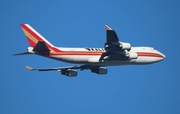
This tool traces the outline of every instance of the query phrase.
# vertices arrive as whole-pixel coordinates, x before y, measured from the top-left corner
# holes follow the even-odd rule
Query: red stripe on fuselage
[[[62,52],[58,53],[49,53],[50,56],[100,56],[104,53],[102,52],[91,52],[83,51],[81,52],[77,51],[79,52],[73,51],[74,52],[70,51],[63,51],[67,53],[60,53]],[[147,57],[158,57],[163,58],[165,57],[157,53],[145,52],[136,52],[140,58],[140,56]],[[47,55],[45,54],[44,54],[42,55]]]
[[[142,56],[151,57],[157,57],[164,58],[164,56],[158,53],[145,52],[137,52],[138,56]]]

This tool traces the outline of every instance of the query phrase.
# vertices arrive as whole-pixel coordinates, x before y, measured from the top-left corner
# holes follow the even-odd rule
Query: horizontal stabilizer
[[[25,66],[27,70],[33,70],[31,67],[27,66]]]
[[[25,52],[21,52],[23,53],[12,54],[15,56],[22,55],[26,55],[31,54],[33,53]]]

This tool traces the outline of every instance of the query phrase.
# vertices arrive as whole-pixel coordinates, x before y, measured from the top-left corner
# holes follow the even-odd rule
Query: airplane
[[[165,59],[165,55],[152,47],[132,47],[130,43],[123,42],[119,41],[119,39],[116,33],[113,29],[106,25],[105,24],[106,34],[106,41],[104,44],[104,48],[73,48],[57,47],[52,44],[28,24],[20,24],[21,27],[30,45],[31,46],[27,48],[27,52],[19,53],[13,55],[19,55],[34,54],[45,57],[60,61],[76,64],[80,64],[81,65],[73,66],[62,67],[50,68],[32,68],[28,66],[26,66],[27,69],[33,71],[33,70],[46,71],[57,71],[64,75],[71,77],[76,77],[78,73],[77,70],[89,70],[93,73],[100,74],[107,74],[108,71],[106,67],[109,66],[133,65],[142,65],[156,63],[161,61]]]

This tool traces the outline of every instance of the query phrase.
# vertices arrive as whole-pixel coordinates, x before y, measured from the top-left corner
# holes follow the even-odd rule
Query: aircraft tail
[[[34,29],[28,24],[20,24],[21,27],[31,47],[35,48],[34,49],[33,51],[42,52],[42,51],[44,52],[51,51],[55,52],[59,52],[61,51],[54,46],[47,40]]]

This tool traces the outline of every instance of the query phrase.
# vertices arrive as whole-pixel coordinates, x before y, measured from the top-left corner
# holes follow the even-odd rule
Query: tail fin
[[[39,42],[44,42],[48,49],[56,52],[57,52],[61,51],[59,50],[54,46],[47,40],[34,29],[28,24],[20,24],[21,27],[30,45],[30,46],[34,48],[38,43]]]
[[[44,41],[47,46],[50,47],[48,46],[53,47],[53,45],[48,41],[34,29],[28,24],[21,24],[21,26],[29,43],[31,47],[35,47],[35,46],[38,42],[39,41]]]

